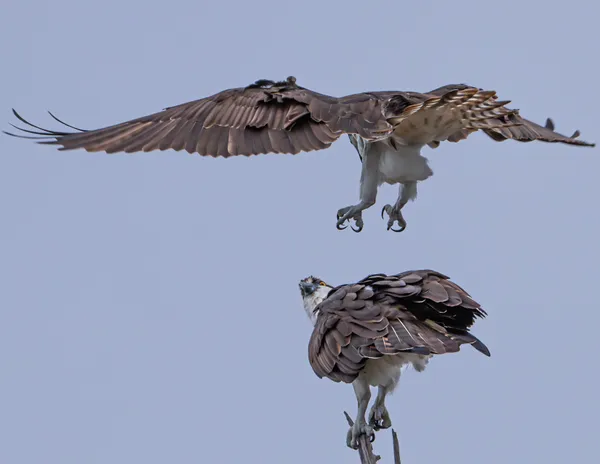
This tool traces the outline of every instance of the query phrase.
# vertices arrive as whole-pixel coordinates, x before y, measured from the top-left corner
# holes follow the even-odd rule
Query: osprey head
[[[312,323],[316,323],[317,314],[315,310],[319,303],[326,299],[327,296],[332,287],[319,278],[313,276],[309,276],[301,280],[299,284],[300,291],[303,299],[304,308]]]

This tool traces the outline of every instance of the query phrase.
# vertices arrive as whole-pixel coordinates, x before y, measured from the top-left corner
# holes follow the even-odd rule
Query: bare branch
[[[397,434],[393,428],[392,431],[393,446],[394,454],[394,464],[401,464],[400,454],[399,443]]]

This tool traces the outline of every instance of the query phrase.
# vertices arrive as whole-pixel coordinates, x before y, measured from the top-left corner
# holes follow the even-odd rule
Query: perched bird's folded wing
[[[391,276],[379,274],[369,276],[357,283],[340,286],[332,290],[327,298],[316,308],[318,312],[317,319],[309,344],[309,361],[315,373],[320,377],[326,377],[337,382],[351,383],[364,367],[367,360],[407,353],[427,355],[457,352],[462,344],[469,344],[489,357],[489,351],[486,346],[468,331],[476,317],[485,317],[485,311],[461,288],[443,275],[434,271],[424,270],[407,272]]]
[[[387,333],[387,322],[382,316],[380,307],[374,304],[371,298],[373,293],[363,286],[355,285],[345,285],[331,291],[329,296],[316,309],[318,315],[309,344],[309,361],[315,373],[320,377],[327,377],[337,382],[341,381],[349,383],[353,381],[364,366],[367,358],[359,349],[372,345],[373,341]]]
[[[374,289],[375,294],[374,298],[384,304],[399,310],[401,320],[411,320],[418,328],[417,335],[422,336],[435,337],[442,343],[443,349],[437,344],[426,343],[432,354],[439,354],[457,351],[460,345],[464,343],[470,344],[479,351],[488,356],[491,354],[485,345],[469,332],[476,318],[484,318],[486,314],[485,310],[462,288],[450,280],[448,276],[432,270],[415,270],[389,276],[377,274],[365,278],[358,283],[365,284]],[[440,335],[457,342],[458,346],[452,343],[447,343]]]
[[[388,302],[391,297],[395,304],[399,304],[421,320],[430,319],[447,328],[466,330],[472,326],[477,317],[482,318],[486,316],[485,310],[462,288],[450,280],[448,276],[432,270],[416,270],[388,276],[383,276],[379,274],[369,276],[359,282],[370,286],[376,290],[379,298],[385,298]]]
[[[370,94],[359,94],[341,98],[331,97],[297,86],[294,77],[282,82],[260,80],[250,86],[225,90],[209,97],[168,108],[160,112],[97,130],[81,130],[65,123],[52,115],[59,122],[77,131],[71,132],[47,130],[28,122],[13,110],[16,117],[35,131],[15,126],[20,131],[34,135],[34,137],[18,136],[37,139],[42,143],[62,146],[61,151],[82,148],[88,151],[119,152],[132,152],[173,149],[213,156],[251,155],[269,153],[286,153],[290,154],[327,148],[344,133],[357,133],[367,138],[392,130],[381,114],[380,99]]]

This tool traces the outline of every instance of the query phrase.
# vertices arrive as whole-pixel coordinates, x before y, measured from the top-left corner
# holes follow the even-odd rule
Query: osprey
[[[416,270],[393,275],[377,274],[370,275],[358,282],[333,288],[322,280],[311,275],[299,283],[305,309],[314,326],[308,347],[309,361],[316,375],[321,378],[326,377],[336,382],[352,383],[358,403],[357,417],[347,436],[347,446],[356,449],[360,435],[365,434],[373,441],[375,430],[391,427],[391,421],[385,406],[386,395],[394,390],[398,383],[403,365],[411,365],[418,371],[423,371],[431,356],[459,351],[461,345],[468,344],[487,356],[491,354],[484,344],[468,331],[477,317],[485,317],[486,313],[468,293],[443,274],[430,270]],[[370,411],[368,424],[365,415],[371,395],[370,386],[378,386],[378,394]]]
[[[82,130],[63,122],[50,113],[54,119],[77,132],[50,131],[30,123],[13,110],[14,115],[22,122],[37,130],[24,129],[13,125],[16,129],[36,135],[19,137],[38,139],[42,143],[62,146],[61,150],[82,148],[91,152],[132,152],[174,149],[216,157],[245,156],[270,153],[294,154],[327,148],[343,134],[347,134],[359,154],[362,164],[359,203],[339,209],[337,213],[337,229],[347,228],[344,224],[354,221],[353,230],[359,233],[363,229],[362,211],[374,205],[379,185],[384,183],[401,185],[395,205],[384,205],[381,214],[388,213],[387,229],[399,232],[407,227],[401,211],[407,201],[416,199],[418,182],[428,179],[433,173],[421,151],[425,145],[435,148],[443,141],[458,142],[477,130],[482,130],[495,141],[510,139],[525,142],[536,140],[583,146],[595,146],[577,139],[579,131],[568,137],[556,132],[550,119],[542,126],[521,117],[516,110],[505,108],[509,101],[499,101],[495,91],[485,91],[465,84],[447,85],[426,93],[391,91],[366,92],[338,98],[318,93],[298,85],[294,76],[278,82],[263,79],[243,88],[228,89],[202,99],[167,108],[157,113],[96,130]]]

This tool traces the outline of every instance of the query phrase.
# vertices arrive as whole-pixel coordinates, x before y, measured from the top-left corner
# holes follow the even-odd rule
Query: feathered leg
[[[385,400],[386,396],[389,391],[389,387],[379,386],[377,396],[371,409],[369,415],[369,425],[372,426],[375,431],[391,427],[392,423],[388,412],[385,406]]]
[[[388,214],[389,218],[387,225],[387,230],[391,230],[395,232],[400,232],[404,230],[407,224],[402,215],[401,210],[409,200],[414,200],[417,195],[417,182],[406,182],[400,184],[400,189],[398,198],[393,207],[388,204],[383,207],[381,214],[382,218],[384,217],[384,212]],[[393,229],[393,225],[397,221],[399,225],[399,229]]]
[[[365,417],[371,395],[369,384],[359,377],[352,384],[356,395],[358,406],[357,415],[353,425],[348,432],[347,437],[347,445],[353,449],[358,449],[359,445],[359,437],[364,433],[372,442],[375,438],[373,428],[367,424]]]
[[[351,228],[356,232],[360,232],[363,227],[362,211],[370,207],[375,204],[379,182],[379,166],[381,154],[376,150],[371,150],[372,145],[368,142],[358,139],[356,147],[362,159],[362,167],[360,185],[360,201],[358,204],[342,208],[337,213],[337,223],[336,227],[340,230],[344,229],[348,226],[342,227],[345,222],[354,219],[356,226]]]

